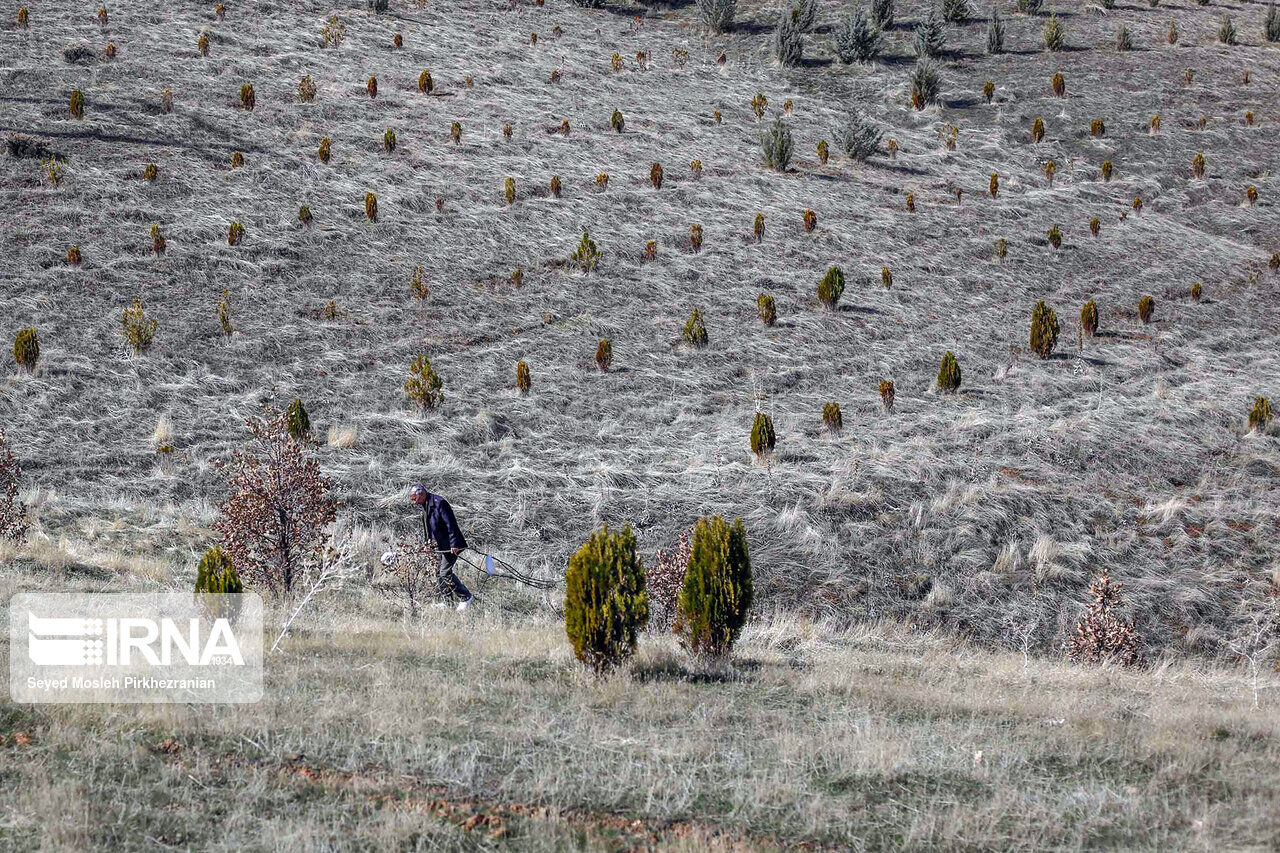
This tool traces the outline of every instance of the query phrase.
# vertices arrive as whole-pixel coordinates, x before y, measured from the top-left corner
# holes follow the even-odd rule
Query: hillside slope
[[[471,538],[552,573],[595,525],[633,523],[648,551],[667,545],[700,514],[743,515],[749,527],[762,602],[845,619],[886,616],[949,626],[997,643],[1053,648],[1077,614],[1091,571],[1111,566],[1152,644],[1178,651],[1216,651],[1237,620],[1274,590],[1280,462],[1276,436],[1246,430],[1254,396],[1276,397],[1280,281],[1267,262],[1280,247],[1276,170],[1280,51],[1262,39],[1263,4],[1057,5],[1070,50],[1041,51],[1042,18],[1006,12],[1008,54],[984,56],[986,7],[949,32],[940,103],[916,113],[907,100],[911,31],[924,6],[901,7],[882,62],[863,67],[832,62],[831,27],[848,8],[824,2],[802,68],[777,69],[768,50],[776,8],[744,3],[732,34],[705,38],[694,6],[580,9],[563,2],[398,4],[381,16],[354,6],[230,2],[221,20],[210,2],[122,3],[102,28],[87,4],[33,2],[26,30],[8,7],[0,37],[0,133],[28,135],[66,161],[58,187],[15,144],[0,162],[0,312],[5,336],[35,325],[45,353],[34,376],[5,367],[0,416],[25,469],[37,537],[162,559],[185,584],[222,493],[210,463],[244,441],[243,419],[265,401],[305,400],[321,437],[336,429],[320,456],[350,515],[378,542],[407,527],[404,485],[420,478],[452,499]],[[860,164],[834,153],[822,166],[814,147],[856,105],[900,146]],[[444,406],[424,415],[408,408],[401,389],[411,359],[426,352],[444,380]],[[786,174],[762,165],[758,134],[788,100],[797,156]],[[1041,298],[1057,310],[1063,333],[1054,357],[1042,362],[1026,349],[1031,308]],[[159,325],[151,352],[134,358],[120,333],[121,312],[136,296]],[[772,413],[779,445],[768,465],[753,461],[746,441],[756,409]],[[837,312],[822,309],[814,289],[829,266],[841,265],[849,285]],[[564,263],[586,227],[604,255],[589,277]],[[954,351],[965,378],[956,396],[933,392],[940,357]],[[1077,345],[1076,318],[1085,300],[1098,300],[1101,334]],[[697,350],[679,341],[692,308],[705,314],[710,344]],[[159,462],[152,438],[161,415],[171,424],[174,460]],[[346,27],[340,48],[321,48],[319,32],[333,13]],[[775,295],[780,320],[770,328],[755,318],[758,293]],[[844,432],[825,434],[820,413],[828,400],[842,405]],[[226,288],[237,333],[221,337],[216,307]],[[614,367],[602,374],[592,358],[600,337],[613,340]],[[1236,21],[1241,45],[1216,43],[1222,14]],[[532,365],[532,394],[515,392],[516,361]],[[880,411],[879,380],[896,382],[895,410]],[[1114,51],[1117,22],[1131,29],[1134,51]],[[415,300],[409,282],[419,264],[431,297]],[[67,115],[73,87],[85,95],[84,119]],[[315,101],[298,102],[301,76],[315,79]],[[1151,324],[1136,317],[1142,295],[1156,299]],[[152,253],[151,224],[162,225],[167,251]],[[960,128],[954,151],[939,142],[947,123]],[[764,123],[750,109],[757,92],[770,101]],[[377,193],[377,222],[365,219],[365,192]],[[255,86],[255,109],[240,109],[243,83]],[[705,229],[701,253],[688,246],[691,224]],[[90,57],[69,63],[65,48],[84,42]],[[1189,174],[1197,151],[1208,159],[1205,179]],[[750,239],[756,213],[767,219],[763,243]],[[1036,115],[1048,125],[1044,142],[1029,139]],[[661,190],[648,183],[652,163],[665,166]],[[227,245],[231,221],[246,228],[240,245]],[[315,156],[322,137],[333,141],[327,165]],[[424,68],[436,83],[431,96],[417,89]],[[1065,98],[1049,90],[1056,71],[1065,75]],[[1056,223],[1065,237],[1056,251],[1045,238]],[[641,262],[645,241],[657,241],[657,259]]]

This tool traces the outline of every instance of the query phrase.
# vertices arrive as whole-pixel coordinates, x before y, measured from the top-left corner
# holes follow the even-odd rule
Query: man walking
[[[433,541],[441,552],[438,573],[438,584],[441,597],[455,597],[459,599],[456,608],[459,612],[467,609],[474,598],[453,571],[460,551],[468,547],[449,502],[442,496],[430,492],[420,483],[411,487],[410,500],[422,508],[424,538]],[[436,606],[445,606],[443,601]]]

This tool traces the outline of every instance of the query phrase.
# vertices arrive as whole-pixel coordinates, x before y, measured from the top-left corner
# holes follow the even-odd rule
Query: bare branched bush
[[[439,596],[437,544],[430,540],[424,543],[397,542],[390,552],[391,560],[383,572],[375,577],[373,586],[380,594],[396,603],[412,618],[416,618],[425,603]]]
[[[675,619],[680,591],[683,586],[692,548],[689,533],[682,532],[676,545],[671,551],[659,550],[654,561],[645,568],[646,590],[652,606],[650,624],[663,632],[670,631]]]
[[[1074,634],[1067,643],[1067,653],[1070,660],[1085,663],[1101,663],[1112,661],[1128,666],[1143,664],[1142,645],[1131,621],[1122,621],[1115,613],[1123,604],[1120,594],[1123,584],[1113,581],[1105,568],[1091,583],[1089,589],[1092,599],[1082,617],[1077,623]]]
[[[246,419],[251,438],[243,449],[219,465],[229,493],[212,528],[242,579],[273,594],[289,595],[307,583],[323,557],[330,538],[329,529],[336,515],[334,502],[328,497],[330,482],[321,475],[318,461],[309,458],[304,448],[289,432],[285,414],[269,408],[262,416]]]

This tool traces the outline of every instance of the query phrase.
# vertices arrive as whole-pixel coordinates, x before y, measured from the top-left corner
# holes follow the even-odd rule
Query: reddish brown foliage
[[[244,451],[238,452],[222,466],[230,494],[212,528],[247,585],[259,585],[274,593],[290,594],[319,565],[328,543],[330,525],[335,519],[335,504],[327,495],[329,481],[321,475],[318,461],[307,458],[302,445],[289,434],[285,414],[269,408],[263,417],[246,420],[252,436]]]

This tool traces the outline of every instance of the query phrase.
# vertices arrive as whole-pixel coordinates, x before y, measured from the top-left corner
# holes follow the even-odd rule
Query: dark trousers
[[[458,559],[457,555],[447,552],[442,554],[438,571],[438,582],[439,594],[443,597],[457,597],[463,600],[469,599],[472,595],[452,570]]]

